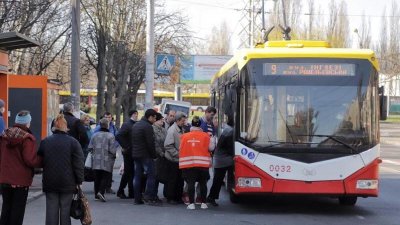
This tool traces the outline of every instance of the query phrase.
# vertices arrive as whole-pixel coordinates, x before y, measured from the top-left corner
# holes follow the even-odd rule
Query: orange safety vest
[[[179,154],[179,169],[199,167],[206,168],[211,168],[211,158],[209,150],[208,150],[210,142],[210,138],[208,134],[202,131],[195,131],[197,130],[186,133],[181,136],[181,140]]]

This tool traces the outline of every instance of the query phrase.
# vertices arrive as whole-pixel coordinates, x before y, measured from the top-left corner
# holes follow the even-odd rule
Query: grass
[[[389,115],[386,121],[384,122],[396,123],[400,123],[400,115]]]

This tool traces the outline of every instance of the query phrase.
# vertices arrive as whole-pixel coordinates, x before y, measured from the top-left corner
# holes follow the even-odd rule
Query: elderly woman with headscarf
[[[82,184],[84,177],[84,173],[83,154],[80,143],[74,138],[68,135],[67,122],[65,119],[63,114],[59,114],[54,121],[54,133],[50,136],[41,141],[38,154],[43,157],[43,191],[46,195],[46,225],[71,224],[70,213],[70,209],[73,196],[77,189],[77,186]]]

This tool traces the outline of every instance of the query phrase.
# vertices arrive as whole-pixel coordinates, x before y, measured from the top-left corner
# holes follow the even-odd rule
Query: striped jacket
[[[201,130],[193,130],[192,132],[186,133],[181,136],[180,148],[179,153],[179,169],[192,168],[211,168],[211,156],[209,151],[210,143],[210,136],[206,133]]]

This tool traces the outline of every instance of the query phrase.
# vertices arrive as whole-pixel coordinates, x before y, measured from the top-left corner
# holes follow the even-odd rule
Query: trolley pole
[[[72,32],[71,55],[71,101],[74,106],[74,110],[75,116],[80,116],[79,112],[80,110],[80,84],[81,80],[80,73],[80,0],[71,0],[72,20]]]
[[[147,0],[147,12],[146,37],[147,35],[146,42],[146,72],[145,76],[146,82],[145,80],[146,87],[145,106],[145,110],[153,108],[153,101],[154,95],[153,97],[154,77],[154,0]]]

